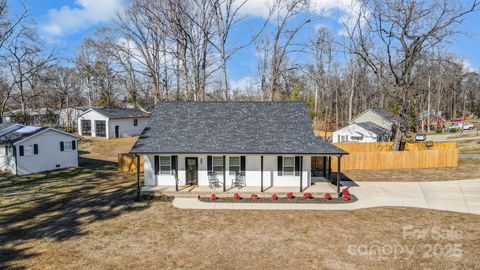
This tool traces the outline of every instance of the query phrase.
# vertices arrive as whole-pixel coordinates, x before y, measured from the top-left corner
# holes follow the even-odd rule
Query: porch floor
[[[225,193],[222,187],[214,188],[212,189],[207,186],[179,186],[179,191],[175,191],[175,186],[143,186],[141,189],[141,194],[158,196],[165,195],[170,196],[187,197],[208,196],[214,193],[219,197],[227,197],[232,196],[233,193],[239,193],[242,197],[249,196],[253,193],[257,194],[260,197],[269,197],[274,193],[280,196],[285,196],[287,192],[293,192],[297,196],[304,192],[309,192],[315,195],[322,195],[327,192],[336,195],[336,186],[328,183],[326,179],[315,179],[310,187],[305,187],[301,193],[298,186],[275,186],[269,187],[265,186],[263,193],[259,191],[261,190],[261,186],[248,186],[241,188],[227,186]]]

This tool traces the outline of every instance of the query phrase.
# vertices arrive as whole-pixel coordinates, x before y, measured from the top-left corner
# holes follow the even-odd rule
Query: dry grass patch
[[[118,153],[125,153],[129,152],[134,144],[138,137],[129,137],[127,138],[108,139],[94,138],[89,138],[81,140],[79,144],[79,149],[81,149],[81,155],[86,158],[116,162],[118,161]]]
[[[448,181],[453,180],[476,179],[480,178],[480,159],[460,158],[458,167],[440,168],[412,169],[375,170],[348,170],[344,172],[345,176],[355,181],[379,181],[383,182],[394,181]]]

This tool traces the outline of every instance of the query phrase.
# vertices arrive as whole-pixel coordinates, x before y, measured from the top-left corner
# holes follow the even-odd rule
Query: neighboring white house
[[[104,137],[108,139],[112,138],[127,137],[140,135],[148,123],[149,115],[143,111],[138,109],[108,108],[91,108],[80,115],[77,122],[78,126],[78,134],[82,136],[100,137]]]
[[[0,170],[8,172],[17,175],[23,175],[63,168],[78,166],[78,162],[77,137],[68,133],[53,128],[29,126],[25,126],[17,124],[14,129],[7,132],[1,132],[3,130],[0,125],[0,132],[3,134],[0,137]]]
[[[353,123],[345,127],[338,130],[333,133],[332,138],[333,143],[344,142],[382,142],[391,140],[392,132],[374,123],[370,122],[363,122],[361,123]]]
[[[65,108],[60,110],[59,115],[59,125],[66,128],[77,128],[78,118],[79,116],[87,110],[91,108],[89,107],[74,107],[70,108]]]
[[[298,102],[165,102],[157,105],[151,117],[149,124],[132,148],[131,153],[144,156],[144,186],[178,186],[190,184],[202,186],[223,186],[224,189],[233,186],[255,186],[262,192],[264,187],[282,186],[306,188],[311,185],[311,156],[320,156],[324,158],[335,156],[340,157],[348,153],[325,141],[316,138],[313,133],[305,104]]]
[[[396,124],[400,123],[400,118],[385,110],[381,108],[370,108],[357,116],[351,120],[349,124],[354,123],[360,123],[371,122],[383,128],[388,130],[393,131]]]
[[[59,118],[59,111],[47,108],[38,108],[36,109],[25,109],[25,113],[28,117],[29,123],[35,125],[53,125],[57,123]],[[20,109],[16,109],[11,111],[5,112],[2,119],[4,123],[12,122],[16,122],[15,116],[24,112]]]

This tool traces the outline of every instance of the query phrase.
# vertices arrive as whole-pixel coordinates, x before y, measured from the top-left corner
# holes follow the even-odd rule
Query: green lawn
[[[0,269],[8,268],[17,269],[167,269],[279,269],[410,269],[415,268],[448,269],[480,268],[480,225],[480,216],[439,211],[405,208],[379,208],[354,211],[219,211],[175,209],[169,202],[149,201],[135,202],[135,175],[116,172],[116,163],[82,158],[81,167],[21,177],[0,174]],[[403,238],[402,230],[406,225],[416,229],[451,228],[462,232],[461,238],[451,241],[428,238],[415,240]],[[415,249],[411,257],[393,255],[366,257],[358,254],[358,247],[380,245],[387,247],[402,245]],[[446,256],[445,250],[441,255],[424,257],[430,244],[437,244],[444,249],[453,244],[460,244],[460,257]],[[357,253],[353,254],[348,250],[353,247]]]

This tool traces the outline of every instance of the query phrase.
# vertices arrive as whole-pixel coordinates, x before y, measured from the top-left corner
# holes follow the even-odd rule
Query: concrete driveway
[[[358,201],[354,203],[342,204],[292,204],[258,203],[211,203],[201,202],[197,199],[193,198],[175,198],[173,205],[178,208],[193,209],[240,209],[263,210],[352,210],[364,208],[391,206],[398,206],[422,208],[476,214],[480,214],[480,179],[474,180],[449,181],[431,182],[361,182],[356,186],[350,186],[351,193],[358,197]]]

